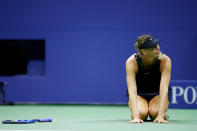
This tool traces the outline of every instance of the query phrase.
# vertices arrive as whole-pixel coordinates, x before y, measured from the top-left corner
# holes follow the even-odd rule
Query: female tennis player
[[[166,119],[167,115],[167,111],[169,103],[169,85],[171,74],[171,62],[170,58],[166,55],[160,52],[159,40],[154,38],[150,35],[143,35],[138,37],[135,45],[137,52],[129,57],[126,62],[127,84],[128,88],[129,100],[128,104],[130,109],[132,113],[131,118],[133,119],[128,123],[143,123],[147,118],[149,116],[153,122],[162,123],[170,123]]]

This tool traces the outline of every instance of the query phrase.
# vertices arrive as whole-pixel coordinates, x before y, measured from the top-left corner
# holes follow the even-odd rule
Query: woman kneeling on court
[[[168,108],[169,102],[168,96],[169,92],[169,85],[171,74],[171,62],[170,58],[166,55],[160,52],[159,41],[160,40],[156,39],[149,35],[143,35],[138,37],[135,45],[137,52],[128,58],[126,65],[127,78],[127,82],[129,97],[129,101],[128,103],[130,110],[132,113],[131,118],[133,119],[128,123],[143,123],[147,119],[148,115],[153,122],[164,123],[169,123],[169,121],[166,121],[167,113],[166,113]]]

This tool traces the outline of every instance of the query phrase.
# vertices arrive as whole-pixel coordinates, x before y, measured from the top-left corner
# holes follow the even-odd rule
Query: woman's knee
[[[139,113],[140,119],[145,120],[147,119],[149,113],[147,108],[147,110],[143,110],[139,109]]]
[[[148,116],[149,112],[148,114],[148,101],[142,97],[140,96],[138,96],[137,99],[138,103],[137,101],[138,107],[139,117],[143,120],[145,120]],[[131,111],[131,112],[133,112],[132,109],[131,105],[131,101],[129,100],[128,104]],[[132,113],[131,118],[133,119],[133,113]]]
[[[155,110],[149,109],[149,116],[151,120],[155,120],[158,115],[159,111],[160,110]],[[165,120],[167,116],[167,113],[165,111],[164,118]]]
[[[159,112],[158,108],[155,108],[149,107],[149,117],[152,119],[150,120],[154,120],[158,115],[158,111]]]
[[[138,107],[139,115],[142,120],[148,119],[147,118],[149,113],[148,106],[148,101],[142,97],[138,96],[138,102],[139,100]]]
[[[161,99],[159,95],[157,96],[155,96],[149,103],[149,115],[152,120],[153,120],[158,116],[160,105],[160,99]],[[164,103],[165,107],[165,112],[167,111],[169,102],[167,99],[165,105]],[[166,113],[165,114],[166,117]]]
[[[149,105],[149,115],[152,120],[154,120],[157,116],[159,111],[160,101],[160,96],[158,96],[160,95],[156,96],[152,99],[150,100]]]

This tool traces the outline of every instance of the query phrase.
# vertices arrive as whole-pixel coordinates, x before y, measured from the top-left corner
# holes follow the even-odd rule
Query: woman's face
[[[146,51],[146,55],[151,57],[156,58],[160,56],[160,48],[158,44],[153,48],[144,50]]]

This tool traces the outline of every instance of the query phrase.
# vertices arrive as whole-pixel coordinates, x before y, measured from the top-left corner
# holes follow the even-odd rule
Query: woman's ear
[[[143,49],[141,49],[141,53],[142,55],[146,55],[146,51]]]

